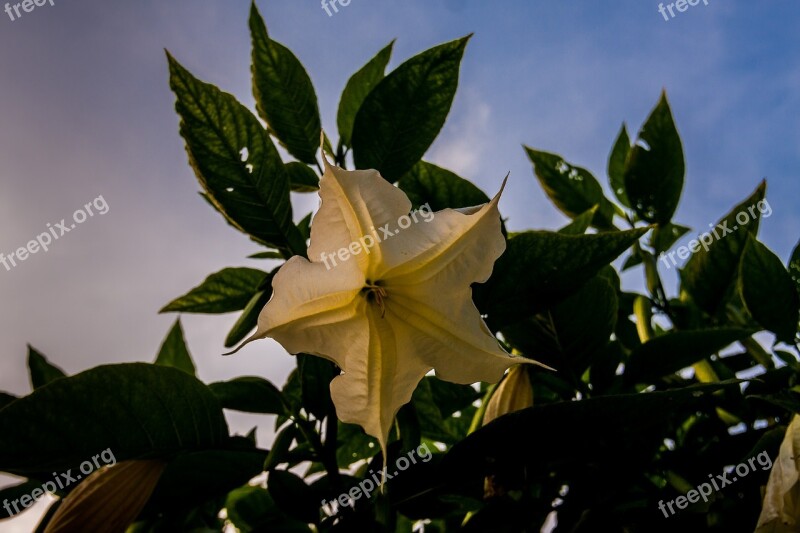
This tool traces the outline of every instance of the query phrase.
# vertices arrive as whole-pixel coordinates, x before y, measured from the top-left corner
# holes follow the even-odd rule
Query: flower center
[[[381,311],[381,318],[383,318],[385,314],[385,306],[384,302],[387,296],[387,292],[385,288],[381,286],[381,282],[379,281],[374,282],[367,280],[365,285],[361,291],[365,296],[368,302],[373,302],[377,304]]]

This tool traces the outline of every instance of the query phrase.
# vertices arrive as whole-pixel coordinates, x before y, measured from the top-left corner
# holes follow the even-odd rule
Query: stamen
[[[387,296],[386,289],[378,284],[380,282],[373,283],[368,279],[366,286],[361,291],[366,293],[367,299],[374,298],[375,304],[376,302],[381,311],[381,318],[384,318],[385,314],[385,306],[384,301]]]

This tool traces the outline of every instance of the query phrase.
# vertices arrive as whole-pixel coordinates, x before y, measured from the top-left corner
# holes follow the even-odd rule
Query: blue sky
[[[512,230],[560,227],[566,220],[549,203],[536,182],[520,144],[560,153],[572,163],[589,168],[605,184],[606,157],[622,121],[635,133],[665,87],[684,143],[688,173],[676,220],[701,232],[767,178],[772,216],[762,223],[762,239],[785,260],[800,235],[800,42],[800,4],[792,0],[761,2],[708,0],[665,22],[655,1],[575,2],[448,0],[354,0],[330,18],[316,0],[258,1],[272,37],[289,46],[306,66],[317,89],[324,128],[334,134],[337,100],[349,75],[389,41],[398,38],[390,68],[429,46],[474,32],[462,66],[460,86],[447,125],[425,158],[456,171],[492,194],[508,171],[512,174],[500,207]],[[233,93],[251,108],[246,1],[195,0],[53,1],[14,21],[0,14],[0,252],[11,252],[101,194],[110,212],[93,218],[9,272],[0,266],[0,389],[23,395],[29,390],[25,365],[26,343],[30,343],[71,374],[101,363],[151,359],[175,317],[156,314],[163,304],[201,281],[207,274],[231,265],[268,266],[243,257],[259,248],[225,224],[197,195],[198,185],[187,163],[168,83],[164,47],[196,75]],[[255,343],[230,359],[220,357],[224,335],[237,317],[185,317],[183,326],[201,378],[208,381],[250,374],[268,376],[281,385],[294,361],[273,341]],[[232,416],[232,427],[241,432],[261,423],[261,438],[270,439],[271,418]],[[314,208],[318,199],[307,195],[294,202],[298,219]],[[3,526],[27,531],[35,511]],[[674,293],[674,269],[664,275]],[[624,279],[636,288],[639,272]]]

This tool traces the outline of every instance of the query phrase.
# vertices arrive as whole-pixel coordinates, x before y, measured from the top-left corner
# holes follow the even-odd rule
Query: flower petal
[[[269,336],[281,343],[287,351],[294,354],[303,352],[325,357],[333,361],[342,368],[346,368],[346,356],[358,343],[366,345],[367,331],[367,322],[363,312],[358,312],[358,305],[365,300],[358,296],[364,284],[364,277],[354,263],[344,264],[337,268],[329,270],[321,263],[312,263],[299,256],[294,256],[282,266],[273,279],[273,295],[259,315],[257,331],[242,346],[248,342]]]
[[[502,190],[488,203],[481,206],[459,210],[447,209],[433,213],[430,219],[419,220],[382,243],[383,260],[382,271],[376,275],[393,285],[406,285],[427,282],[435,284],[442,290],[451,287],[463,287],[475,282],[484,282],[490,277],[495,260],[505,251],[505,240],[501,232],[500,215],[497,206]]]
[[[777,457],[771,470],[764,497],[762,510],[754,533],[780,533],[797,531],[800,523],[800,416],[795,415],[787,429]],[[761,460],[759,456],[759,465]]]
[[[320,181],[320,191],[321,205],[312,222],[310,245],[308,255],[311,261],[324,261],[323,253],[332,257],[338,250],[347,248],[353,243],[357,243],[364,237],[378,235],[378,229],[387,224],[394,225],[398,218],[408,213],[412,206],[405,193],[388,182],[375,170],[347,171],[331,165],[325,159],[325,171]],[[381,261],[381,246],[374,246],[367,249],[368,253],[359,253],[347,262],[356,262],[369,278],[373,274],[368,267]]]
[[[513,356],[504,351],[497,340],[487,328],[471,298],[471,290],[468,286],[457,291],[446,291],[428,292],[427,287],[406,288],[402,293],[393,293],[389,286],[386,307],[387,313],[408,325],[408,331],[412,331],[417,353],[434,370],[439,378],[453,383],[468,384],[480,381],[497,382],[511,365],[522,363],[538,363],[532,360]]]
[[[486,425],[493,420],[504,415],[533,406],[533,388],[526,368],[521,365],[517,365],[511,368],[489,400],[482,421],[482,425]]]
[[[331,391],[337,414],[342,421],[361,425],[366,432],[378,439],[385,458],[389,432],[397,411],[411,399],[411,395],[421,379],[431,369],[417,353],[417,346],[406,324],[390,317],[388,313],[382,317],[376,306],[367,304],[363,299],[364,312],[369,323],[369,337],[365,353],[360,357],[348,358],[349,367],[331,382]]]

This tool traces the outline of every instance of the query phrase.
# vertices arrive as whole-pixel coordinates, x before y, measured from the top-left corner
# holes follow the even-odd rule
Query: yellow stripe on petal
[[[373,306],[368,306],[365,313],[369,322],[369,341],[365,357],[351,358],[347,370],[331,382],[332,397],[338,417],[345,422],[361,425],[367,434],[374,436],[379,442],[385,458],[390,428],[400,407],[409,402],[412,394],[419,382],[430,369],[415,353],[402,324],[380,316],[379,310]]]

